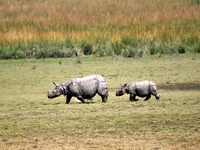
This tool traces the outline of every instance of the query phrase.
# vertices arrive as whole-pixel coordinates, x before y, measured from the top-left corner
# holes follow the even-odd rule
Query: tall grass
[[[17,53],[23,53],[22,57],[28,57],[26,53],[26,47],[29,46],[37,47],[38,43],[42,43],[38,49],[44,49],[43,45],[54,45],[51,43],[60,43],[62,46],[65,41],[69,41],[74,44],[75,47],[80,47],[84,43],[89,43],[92,47],[92,52],[99,55],[97,56],[112,55],[115,51],[116,47],[120,48],[116,51],[126,51],[126,46],[136,49],[140,49],[144,47],[150,47],[154,46],[155,53],[160,53],[160,48],[167,44],[167,49],[170,49],[171,45],[176,45],[175,47],[183,46],[186,51],[199,52],[200,46],[199,42],[200,36],[200,6],[189,0],[173,0],[140,0],[95,0],[38,0],[0,0],[0,58],[10,58],[7,51],[11,51],[11,49]],[[124,45],[124,39],[137,39],[138,44],[133,46],[131,40]],[[102,48],[102,41],[106,41],[105,46]],[[185,44],[185,41],[192,41],[189,43]],[[161,53],[169,53],[164,50]],[[119,42],[121,46],[116,46]],[[51,52],[53,48],[49,47]],[[104,52],[108,50],[110,52]],[[175,50],[178,51],[177,47]]]

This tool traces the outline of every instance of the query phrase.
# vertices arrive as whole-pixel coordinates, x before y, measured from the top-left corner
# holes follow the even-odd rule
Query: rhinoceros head
[[[123,84],[125,85],[121,86],[121,88],[116,91],[116,96],[121,96],[125,94],[127,90],[128,86],[127,88],[127,84]]]
[[[63,94],[64,94],[64,87],[61,85],[57,85],[57,84],[53,82],[53,83],[55,86],[56,87],[52,90],[49,90],[47,94],[47,97],[50,99],[56,98],[57,97]]]

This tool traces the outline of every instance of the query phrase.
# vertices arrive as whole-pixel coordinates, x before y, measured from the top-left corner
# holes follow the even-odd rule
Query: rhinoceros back
[[[79,78],[75,79],[75,81],[78,87],[78,91],[81,96],[82,94],[82,97],[87,98],[91,98],[96,95],[98,86],[98,81],[95,76],[91,75],[93,76],[82,77],[84,78]]]
[[[90,76],[83,77],[81,78],[77,78],[73,80],[74,88],[74,89],[78,89],[77,92],[81,95],[82,95],[83,98],[91,98],[95,96],[97,92],[100,95],[108,95],[107,84],[105,80],[102,76],[98,75],[92,75]],[[78,88],[75,88],[76,87]]]
[[[136,86],[137,94],[142,97],[148,95],[149,94],[150,86],[148,85],[150,85],[149,81],[145,80],[146,81],[136,82],[135,84]]]

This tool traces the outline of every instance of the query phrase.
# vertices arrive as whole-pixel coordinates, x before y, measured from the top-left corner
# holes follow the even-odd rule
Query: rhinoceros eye
[[[54,94],[58,91],[53,91],[53,95]]]

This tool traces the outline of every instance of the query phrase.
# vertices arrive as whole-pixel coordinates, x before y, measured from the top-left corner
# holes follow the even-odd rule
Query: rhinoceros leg
[[[148,96],[147,94],[147,97],[143,100],[145,101],[149,100],[151,98],[151,94],[150,92]]]
[[[157,100],[161,99],[160,98],[160,95],[156,92],[158,91],[152,91],[152,93],[150,94],[154,95]]]
[[[158,101],[160,98],[160,96],[157,92],[155,96]]]
[[[72,97],[71,95],[67,95],[66,98],[66,104],[69,104]]]
[[[101,96],[102,102],[104,102],[104,104],[107,100],[108,96]]]
[[[99,87],[97,92],[100,97],[101,95],[102,102],[106,102],[109,95],[108,92],[108,88],[106,87],[100,87],[102,88]]]
[[[161,99],[160,98],[160,96],[157,92],[157,86],[156,88],[155,84],[151,85],[150,86],[150,91],[152,95],[154,95],[157,100]]]
[[[76,97],[79,99],[82,103],[85,103],[84,99],[81,95]]]
[[[136,99],[136,94],[130,94],[129,100],[132,101],[138,101],[138,99]]]

